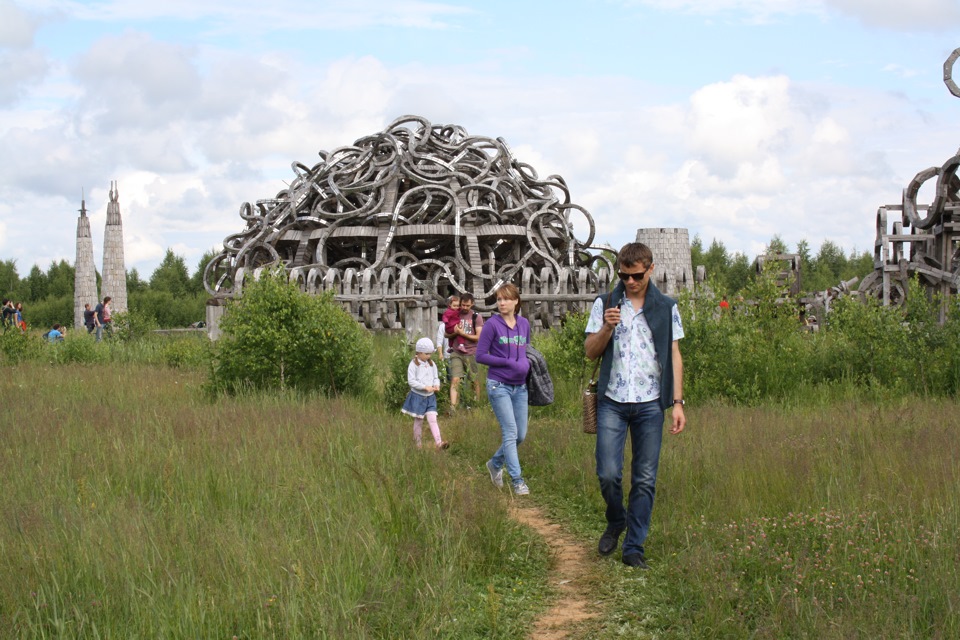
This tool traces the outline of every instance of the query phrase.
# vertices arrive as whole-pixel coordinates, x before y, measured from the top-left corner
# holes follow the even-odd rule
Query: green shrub
[[[119,312],[113,315],[111,325],[112,338],[125,342],[145,337],[153,331],[158,328],[157,322],[152,316],[137,310],[132,309],[126,312]],[[104,336],[110,335],[105,331]]]
[[[915,360],[928,355],[911,351],[910,328],[904,322],[903,312],[900,308],[884,307],[873,298],[862,303],[854,298],[841,298],[835,305],[828,318],[828,331],[842,334],[846,348],[835,355],[841,358],[845,368],[845,375],[860,385],[875,386],[904,391],[908,382],[913,382]]]
[[[94,335],[88,334],[84,331],[80,332],[73,332],[69,333],[63,343],[47,344],[47,351],[53,355],[52,361],[63,363],[96,364],[101,364],[109,361],[110,357],[109,349],[105,344],[95,342]]]
[[[371,337],[333,298],[332,292],[315,297],[304,293],[293,284],[288,283],[282,273],[268,273],[246,287],[243,296],[229,304],[220,323],[222,335],[216,346],[211,370],[210,385],[214,390],[232,393],[247,389],[279,389],[318,390],[327,394],[361,394],[369,389],[372,369],[371,363],[372,345]]]
[[[14,364],[29,360],[34,360],[40,358],[44,352],[44,342],[37,332],[22,333],[19,329],[9,328],[0,332],[0,355],[5,363]]]
[[[912,284],[905,305],[886,308],[873,298],[864,302],[853,296],[836,300],[817,333],[801,331],[796,304],[764,273],[746,292],[748,302],[724,314],[717,311],[713,300],[703,295],[696,299],[688,295],[681,296],[681,312],[684,322],[685,338],[682,345],[685,369],[685,394],[695,401],[718,397],[739,404],[755,405],[765,400],[796,397],[819,385],[849,386],[899,394],[917,392],[927,395],[955,394],[960,388],[960,309],[955,301],[950,303],[945,324],[939,324],[940,299],[926,296],[918,282]]]
[[[547,332],[536,334],[533,340],[534,346],[542,352],[547,361],[551,377],[554,381],[563,380],[583,384],[592,369],[593,364],[586,359],[584,345],[586,336],[584,332],[590,315],[589,311],[568,313],[561,322],[560,327]]]
[[[72,326],[74,321],[74,302],[72,294],[57,296],[48,296],[42,300],[34,301],[25,305],[24,313],[25,319],[30,327],[45,331],[57,323],[67,326]]]
[[[744,293],[749,302],[738,303],[728,312],[720,312],[713,297],[702,295],[696,298],[685,292],[678,298],[685,332],[681,345],[684,364],[684,395],[696,403],[709,398],[723,398],[738,404],[754,405],[766,398],[783,398],[808,385],[811,380],[810,366],[816,346],[814,335],[802,331],[799,319],[799,309],[786,294],[771,268],[753,280]]]
[[[153,324],[160,328],[184,328],[195,322],[203,320],[205,315],[206,294],[175,294],[169,291],[149,290],[130,294],[128,309],[151,319]]]
[[[168,338],[164,340],[161,349],[161,358],[164,364],[170,367],[179,368],[189,367],[194,368],[204,366],[210,362],[212,349],[210,341],[204,336],[190,336],[181,338]]]
[[[389,374],[383,386],[382,398],[384,406],[394,409],[399,409],[403,404],[409,389],[407,381],[407,368],[414,354],[412,349],[405,339],[401,338],[397,340],[391,351],[388,370]]]

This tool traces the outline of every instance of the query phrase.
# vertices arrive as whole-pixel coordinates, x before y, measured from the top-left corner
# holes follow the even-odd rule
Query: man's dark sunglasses
[[[631,279],[637,282],[641,282],[644,278],[648,270],[636,273],[630,273],[618,272],[618,275],[621,280],[625,282]]]

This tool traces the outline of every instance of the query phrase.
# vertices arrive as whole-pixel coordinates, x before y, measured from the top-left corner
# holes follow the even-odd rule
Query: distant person
[[[437,347],[438,356],[442,361],[446,358],[449,352],[449,340],[446,336],[446,325],[448,318],[452,322],[459,317],[460,298],[458,294],[454,294],[448,297],[448,306],[442,315],[440,323],[438,325],[435,343]],[[449,382],[449,368],[447,368],[448,380]]]
[[[55,343],[64,341],[64,336],[63,329],[62,325],[58,324],[54,324],[53,326],[44,336],[48,342]]]
[[[96,327],[96,342],[101,341],[105,328],[109,334],[112,328],[111,326],[112,316],[110,308],[110,303],[112,299],[110,296],[105,296],[102,302],[95,307]]]
[[[477,345],[483,325],[483,318],[473,310],[474,304],[474,296],[467,292],[460,295],[459,316],[451,328],[450,323],[445,323],[447,327],[447,337],[450,338],[449,359],[448,367],[451,373],[450,396],[451,411],[455,411],[459,402],[460,381],[467,377],[473,381],[475,398],[480,399],[480,385],[479,370],[476,359]]]
[[[501,445],[486,464],[492,482],[498,489],[504,486],[503,473],[504,467],[511,478],[513,495],[524,496],[531,492],[523,477],[517,449],[525,441],[528,424],[528,397],[526,380],[530,365],[525,351],[530,339],[530,325],[526,318],[518,315],[521,303],[519,289],[513,283],[506,283],[496,290],[496,299],[498,314],[494,314],[482,328],[476,348],[476,361],[488,367],[486,386],[487,395],[501,430]]]
[[[438,324],[437,333],[434,340],[434,344],[436,345],[436,352],[440,361],[445,360],[449,343],[445,336],[445,328],[442,321]]]
[[[2,328],[5,330],[13,326],[16,313],[12,300],[8,299],[3,299],[2,308]]]
[[[93,333],[97,327],[96,312],[91,307],[90,303],[86,303],[84,307],[83,318],[85,328],[86,327],[88,334]]]
[[[459,312],[461,301],[459,294],[453,294],[448,299],[448,306],[442,314],[441,321],[445,328],[445,334],[452,334],[459,321]],[[450,344],[451,348],[454,345]]]
[[[617,548],[621,534],[626,530],[622,551],[622,563],[632,567],[647,569],[644,545],[650,526],[662,439],[665,410],[672,408],[670,434],[680,434],[686,425],[683,395],[683,369],[679,343],[684,334],[676,302],[660,292],[652,282],[654,265],[652,250],[642,243],[628,243],[617,255],[618,283],[611,293],[599,296],[595,301],[585,330],[585,354],[591,360],[600,359],[597,393],[596,469],[602,496],[606,504],[606,528],[599,540],[598,553],[608,556]],[[624,509],[622,484],[625,444],[629,433],[632,455],[628,507]]]
[[[730,305],[727,299],[727,296],[723,296],[719,304],[719,308],[721,309],[721,312],[726,312],[730,310]]]
[[[415,345],[416,354],[408,366],[407,378],[410,389],[400,412],[414,418],[413,431],[417,449],[422,448],[422,425],[425,418],[429,426],[435,442],[436,451],[447,449],[449,445],[441,436],[438,421],[438,413],[436,393],[440,388],[437,365],[430,360],[435,348],[430,338],[420,338]]]
[[[21,302],[17,302],[15,305],[15,324],[24,334],[27,330],[27,325],[24,319],[23,312],[23,307]]]

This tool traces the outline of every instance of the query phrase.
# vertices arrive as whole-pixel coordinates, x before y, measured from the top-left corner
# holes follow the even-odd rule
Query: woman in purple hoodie
[[[502,442],[500,447],[486,465],[493,483],[499,488],[503,488],[503,471],[505,466],[511,479],[514,494],[520,496],[529,494],[529,489],[522,476],[517,449],[526,437],[528,417],[526,378],[529,368],[529,362],[526,356],[526,347],[530,338],[530,324],[524,317],[517,315],[520,307],[520,297],[518,288],[510,282],[501,286],[495,294],[499,314],[493,316],[483,326],[477,344],[476,361],[488,367],[486,387],[488,397],[501,429]]]

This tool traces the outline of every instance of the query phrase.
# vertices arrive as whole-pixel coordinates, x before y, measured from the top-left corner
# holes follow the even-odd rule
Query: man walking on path
[[[647,569],[644,546],[649,530],[653,506],[665,411],[672,407],[671,434],[681,433],[686,425],[683,396],[683,369],[679,343],[684,334],[676,302],[660,292],[651,281],[654,268],[652,250],[642,243],[629,243],[622,248],[617,259],[619,282],[611,293],[599,296],[595,301],[586,329],[585,349],[588,359],[601,358],[598,381],[596,464],[601,493],[606,503],[606,528],[599,541],[598,550],[601,555],[609,555],[617,548],[621,534],[626,530],[621,561],[632,567]],[[622,477],[625,443],[629,432],[632,450],[631,483],[627,509],[623,504]]]

